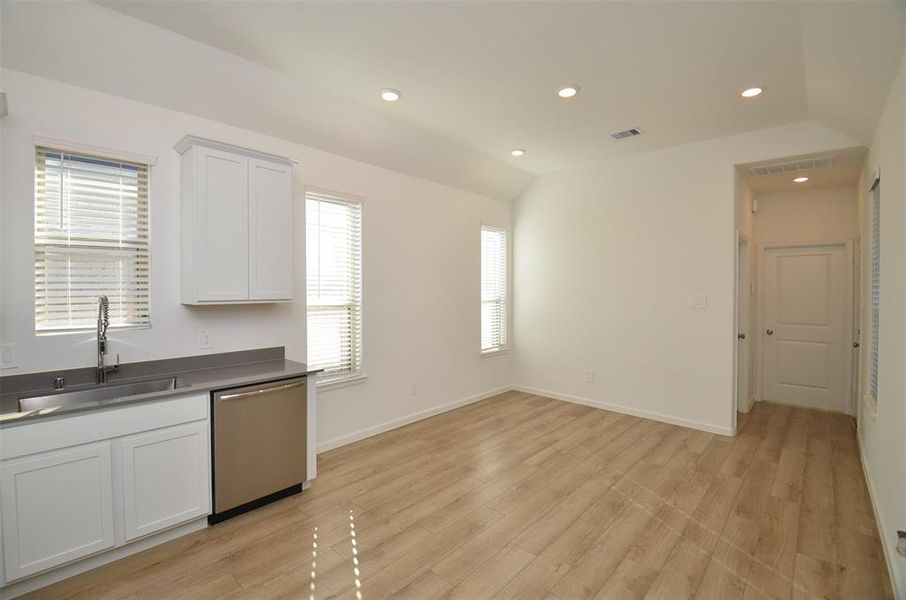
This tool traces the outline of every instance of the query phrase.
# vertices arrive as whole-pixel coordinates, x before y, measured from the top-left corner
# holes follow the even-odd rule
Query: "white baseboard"
[[[756,401],[755,397],[751,397],[748,401],[748,403],[743,407],[741,407],[741,412],[745,413],[746,414],[750,412]]]
[[[724,428],[697,421],[650,411],[640,410],[621,405],[558,393],[553,391],[524,386],[506,386],[461,399],[391,420],[319,443],[317,447],[318,454],[433,416],[512,390],[548,397],[555,399],[650,419],[727,436],[734,436],[733,428]]]
[[[895,568],[896,549],[889,543],[885,533],[888,529],[878,505],[876,498],[872,477],[867,465],[861,439],[861,431],[857,429],[856,435],[858,444],[861,463],[878,529],[878,533],[881,540],[882,547],[893,593],[895,598],[906,598],[906,589],[900,589],[897,585],[897,578]],[[905,584],[900,588],[906,588],[906,582]]]
[[[319,443],[317,447],[317,453],[325,452],[393,429],[473,403],[486,399],[513,389],[511,386],[505,386],[500,388],[457,400],[425,410],[409,414],[399,418],[391,420]]]
[[[642,410],[617,404],[570,395],[542,389],[525,386],[513,386],[513,390],[519,391],[592,407],[663,422],[726,436],[734,436],[733,427],[721,427],[706,423],[651,411]]]

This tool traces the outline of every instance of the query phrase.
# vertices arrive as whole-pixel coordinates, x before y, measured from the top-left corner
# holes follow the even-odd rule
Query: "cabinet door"
[[[292,296],[293,218],[292,201],[291,166],[250,158],[249,165],[249,271],[250,300],[289,300]]]
[[[7,581],[12,581],[114,546],[114,516],[110,442],[101,442],[4,462],[0,468],[0,497],[2,504],[3,545]]]
[[[123,494],[126,541],[132,540],[210,513],[210,488],[209,467],[210,445],[207,421],[200,421],[122,438]]]
[[[248,300],[248,158],[239,155],[197,146],[196,167],[195,235],[196,287],[198,300],[215,302]]]

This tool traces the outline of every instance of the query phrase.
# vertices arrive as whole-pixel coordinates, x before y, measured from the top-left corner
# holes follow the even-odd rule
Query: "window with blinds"
[[[96,325],[97,298],[105,294],[109,300],[110,328],[150,327],[149,276],[149,165],[42,147],[37,147],[35,163],[35,329],[39,333],[93,330]]]
[[[307,338],[308,363],[310,367],[325,370],[319,376],[319,383],[327,383],[356,377],[362,374],[363,353],[362,336],[362,206],[359,201],[322,193],[306,192]]]
[[[482,227],[481,232],[481,353],[488,353],[507,349],[507,248],[506,231],[487,227]]]
[[[870,336],[868,390],[872,401],[877,402],[878,384],[879,336],[880,296],[880,180],[877,180],[871,190],[871,273],[870,290],[871,294],[870,303]]]

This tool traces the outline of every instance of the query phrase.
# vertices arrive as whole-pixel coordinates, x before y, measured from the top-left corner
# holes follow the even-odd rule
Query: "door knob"
[[[774,331],[771,329],[767,329],[766,332],[769,336],[773,335]]]
[[[858,342],[853,342],[853,346],[854,348],[858,348],[860,347],[860,343]]]
[[[738,339],[742,340],[746,339],[746,334],[744,333],[738,333],[737,338],[738,336]]]

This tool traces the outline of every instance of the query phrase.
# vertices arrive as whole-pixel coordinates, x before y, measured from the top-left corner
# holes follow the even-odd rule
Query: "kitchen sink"
[[[161,379],[138,381],[127,383],[95,385],[89,388],[76,391],[55,393],[37,396],[19,398],[19,412],[25,412],[49,408],[67,407],[87,403],[111,403],[116,400],[127,399],[132,396],[173,390],[189,386],[178,377],[170,377]]]

